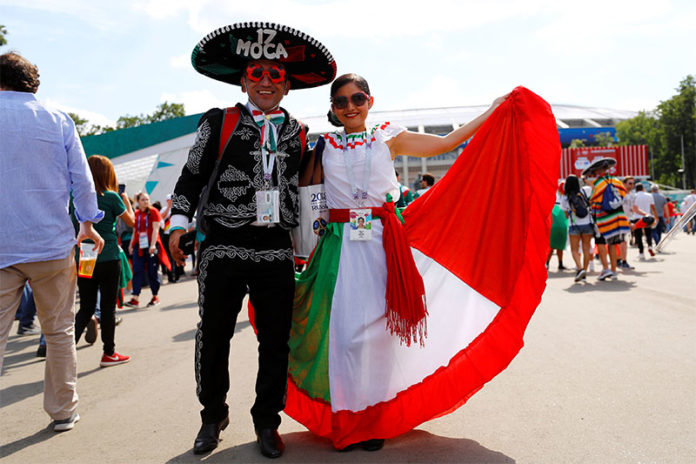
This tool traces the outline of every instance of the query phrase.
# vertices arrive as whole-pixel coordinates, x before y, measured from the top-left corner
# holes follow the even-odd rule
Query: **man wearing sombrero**
[[[622,182],[608,173],[609,169],[617,163],[615,159],[606,157],[596,159],[581,173],[594,183],[590,199],[593,212],[600,235],[596,240],[597,245],[607,244],[609,253],[611,270],[603,269],[598,278],[603,281],[609,278],[615,281],[618,277],[617,270],[618,254],[615,245],[620,245],[624,240],[624,235],[630,231],[628,220],[622,206],[626,191]]]
[[[288,344],[295,283],[290,230],[298,224],[298,169],[306,148],[306,127],[278,105],[289,90],[313,87],[330,83],[336,75],[335,60],[323,45],[300,31],[274,23],[246,22],[220,28],[205,36],[192,51],[192,64],[197,71],[214,79],[240,86],[248,96],[248,102],[225,110],[211,108],[200,120],[196,138],[173,194],[170,245],[176,261],[183,264],[184,256],[178,246],[179,239],[199,206],[198,223],[205,226],[206,238],[201,247],[198,278],[200,318],[196,335],[195,368],[198,398],[202,405],[202,425],[194,443],[194,454],[206,453],[217,447],[220,433],[229,423],[226,395],[229,388],[228,360],[230,341],[234,333],[237,315],[247,292],[254,309],[259,350],[259,367],[256,383],[256,400],[251,411],[261,453],[272,458],[282,455],[284,445],[277,431],[285,401],[289,350]]]

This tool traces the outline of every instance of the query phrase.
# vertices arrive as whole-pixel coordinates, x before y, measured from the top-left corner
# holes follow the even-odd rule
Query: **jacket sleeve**
[[[172,216],[179,215],[186,216],[189,221],[192,219],[197,207],[201,191],[208,183],[218,156],[220,132],[221,130],[223,110],[215,108],[210,110],[203,115],[199,121],[194,143],[189,152],[187,160],[183,168],[172,195],[172,207],[171,212]]]

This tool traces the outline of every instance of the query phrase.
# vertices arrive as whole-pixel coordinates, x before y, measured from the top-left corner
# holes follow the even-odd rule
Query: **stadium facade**
[[[119,181],[126,184],[130,194],[144,189],[149,192],[153,200],[163,201],[166,195],[171,192],[194,141],[197,122],[202,114],[198,114],[82,138],[87,155],[100,154],[110,157],[114,164]],[[594,145],[597,134],[607,134],[612,137],[616,137],[615,127],[618,122],[636,116],[638,112],[569,105],[552,105],[562,147],[567,147],[573,139],[582,140],[588,146]],[[444,134],[465,124],[486,110],[488,106],[464,106],[460,107],[418,109],[391,111],[371,111],[370,120],[375,123],[387,121],[420,133]],[[465,144],[450,152],[429,159],[400,156],[395,161],[395,168],[400,171],[403,182],[413,186],[422,173],[429,172],[437,179],[441,178],[463,150]],[[325,116],[299,118],[310,127],[309,142],[313,143],[320,134],[337,129],[330,125]]]

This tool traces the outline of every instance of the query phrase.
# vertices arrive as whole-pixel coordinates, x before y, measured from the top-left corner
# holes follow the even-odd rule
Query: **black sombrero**
[[[607,169],[615,165],[617,162],[614,158],[605,157],[599,158],[594,160],[589,166],[582,171],[582,175],[585,176],[597,170],[602,169]]]
[[[219,28],[205,36],[194,48],[191,58],[193,67],[200,73],[214,79],[235,85],[240,85],[240,81],[249,61],[266,59],[279,62],[285,67],[292,89],[298,89],[315,87],[330,83],[336,75],[336,62],[325,46],[307,34],[287,26],[265,22],[243,22]]]

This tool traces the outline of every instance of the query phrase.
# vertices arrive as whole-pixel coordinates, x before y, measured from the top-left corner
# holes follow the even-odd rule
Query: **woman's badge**
[[[371,240],[371,224],[372,220],[371,209],[351,209],[349,213],[350,221],[350,240],[363,241],[367,241]]]

